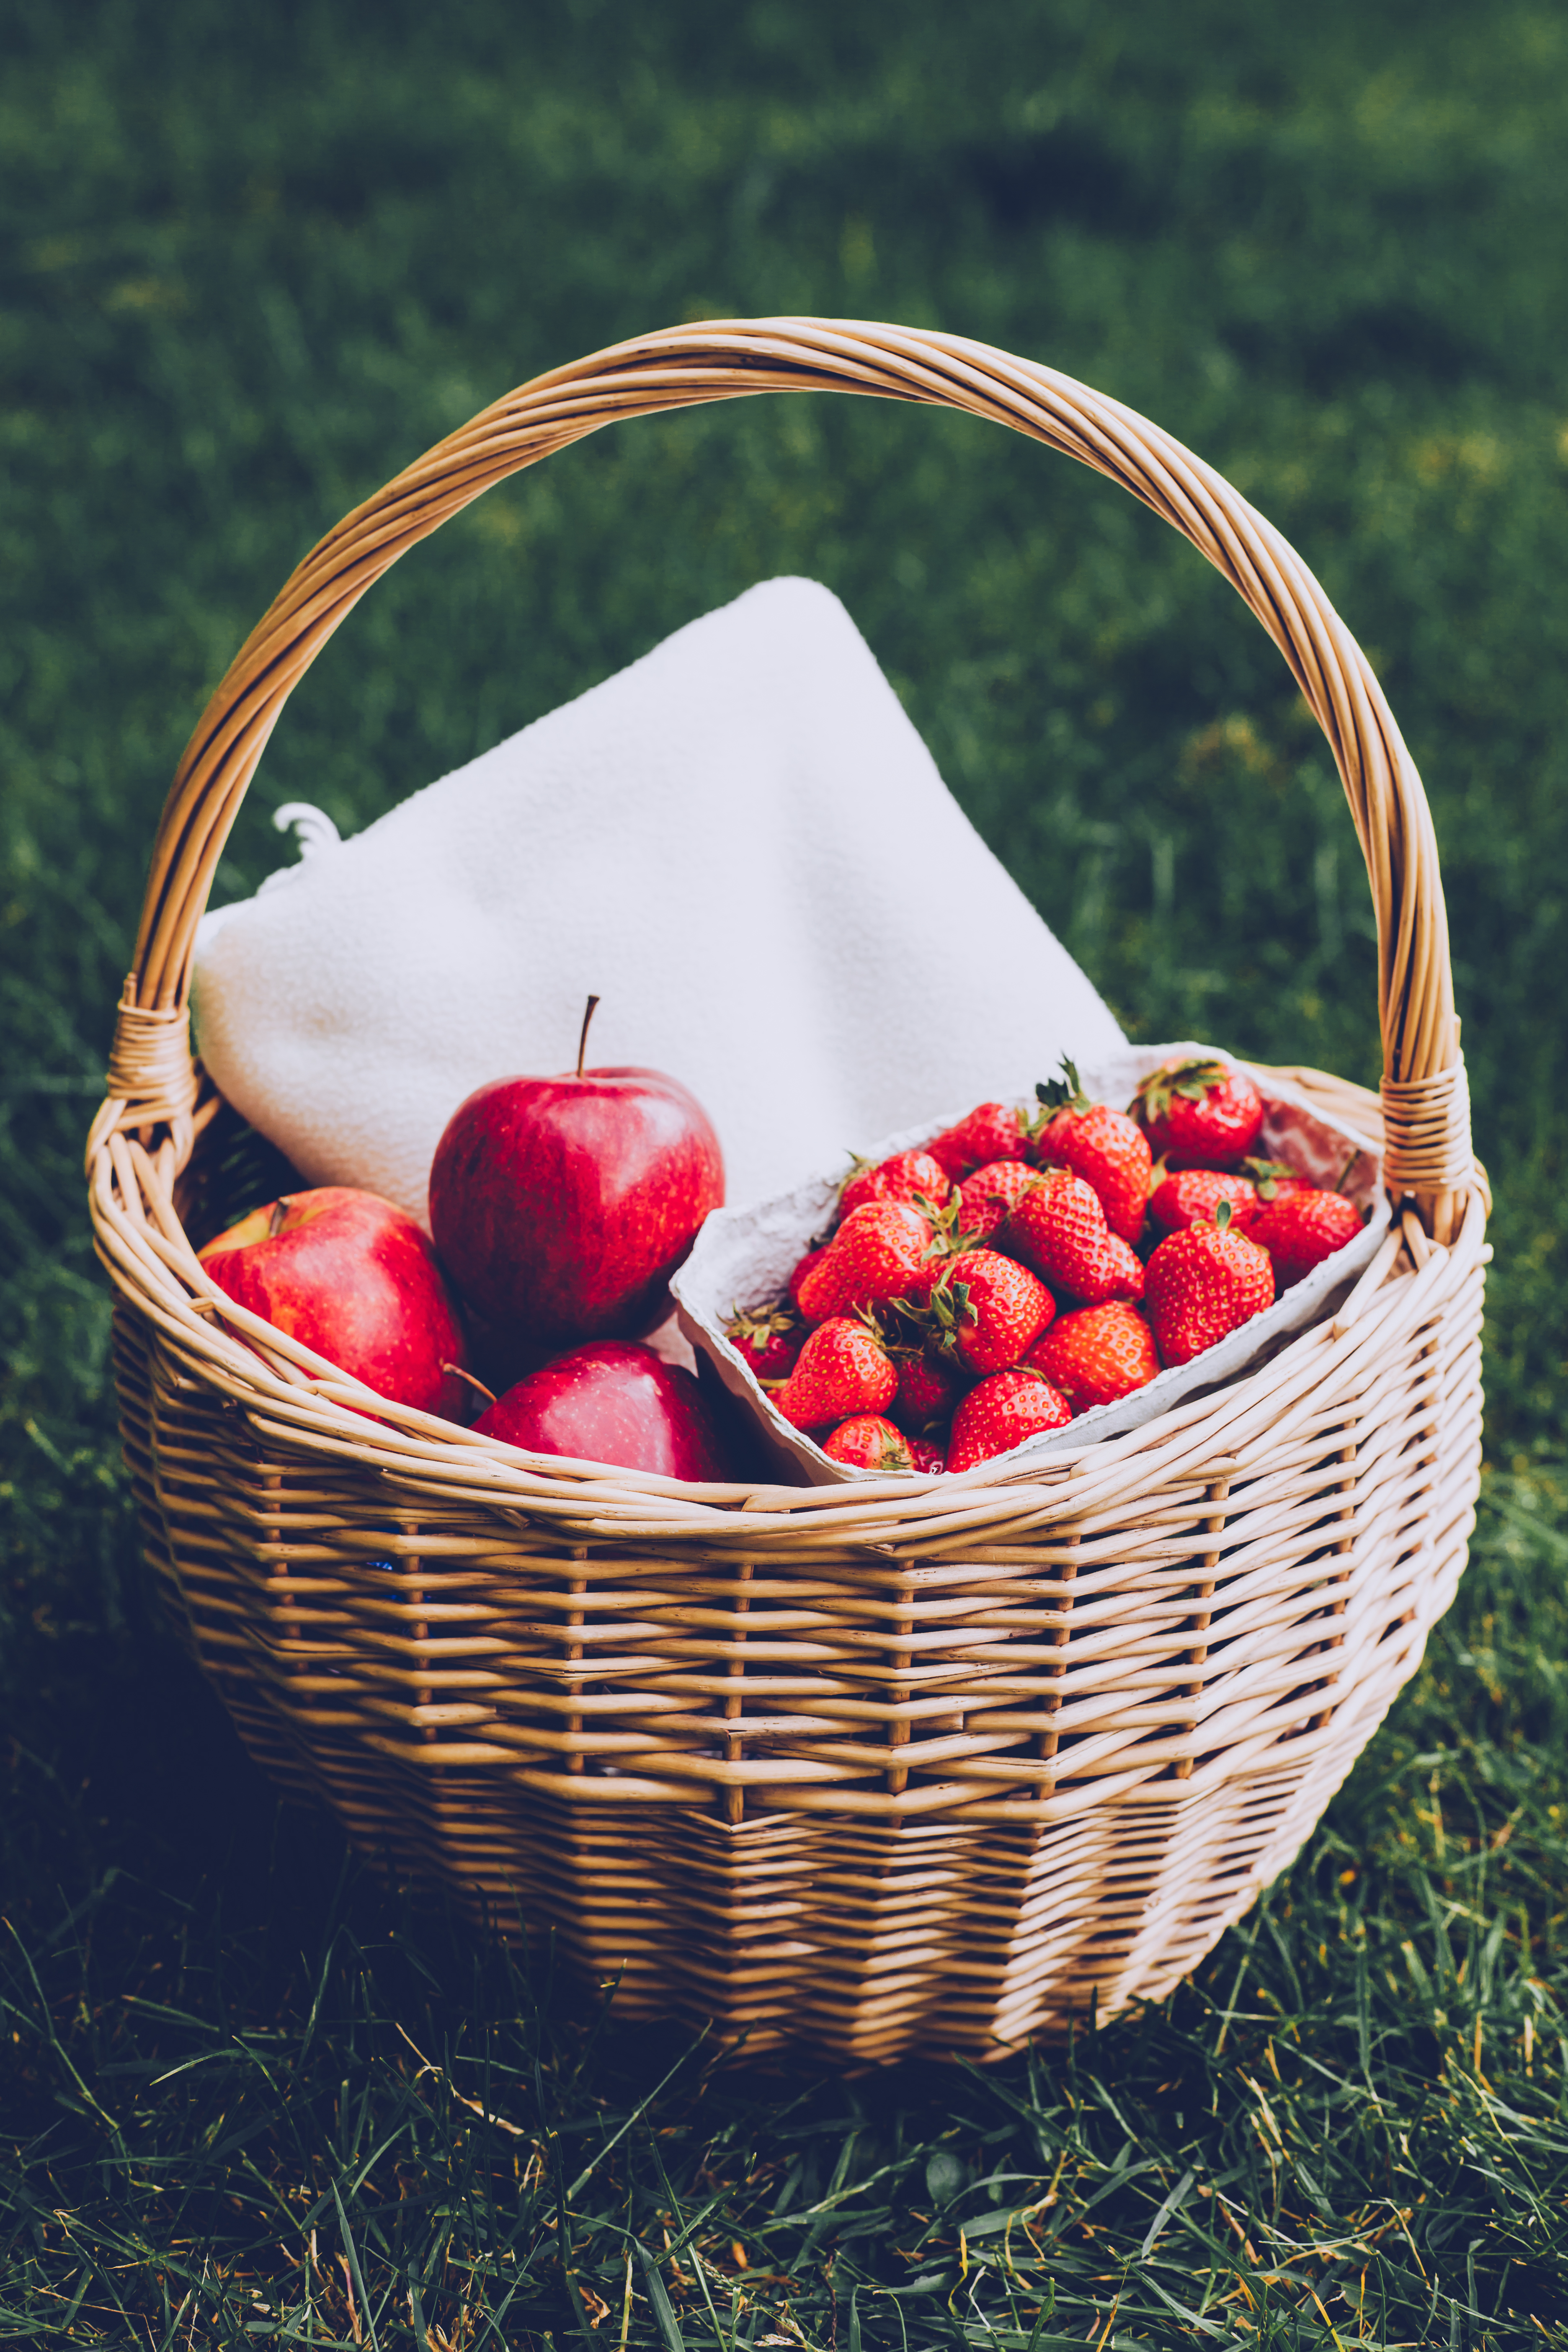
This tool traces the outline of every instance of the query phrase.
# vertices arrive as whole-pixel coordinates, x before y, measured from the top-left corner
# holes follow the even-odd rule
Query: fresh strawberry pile
[[[921,1148],[855,1168],[842,1187],[835,1223],[794,1269],[784,1294],[729,1320],[729,1340],[787,1422],[811,1434],[835,1461],[887,1473],[963,1471],[1146,1385],[1163,1368],[1191,1363],[1360,1234],[1363,1219],[1353,1203],[1255,1155],[1265,1104],[1246,1076],[1215,1060],[1168,1065],[1145,1080],[1126,1112],[1088,1100],[1068,1061],[1064,1080],[1037,1087],[1037,1114],[988,1102]]]

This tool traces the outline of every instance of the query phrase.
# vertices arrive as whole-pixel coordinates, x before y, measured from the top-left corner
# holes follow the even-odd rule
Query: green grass
[[[1563,2012],[1568,1874],[1562,1027],[1568,764],[1561,677],[1568,610],[1568,217],[1560,200],[1568,21],[1551,6],[1002,4],[835,8],[819,0],[514,7],[15,0],[0,17],[0,1690],[4,1695],[0,2342],[187,2347],[264,2340],[401,2344],[1568,2344],[1568,2054]],[[81,1214],[79,1168],[158,802],[203,698],[294,560],[351,504],[471,410],[542,367],[669,319],[792,310],[930,321],[1043,357],[1153,415],[1221,467],[1292,537],[1373,655],[1433,796],[1482,1143],[1499,1193],[1488,1366],[1491,1469],[1473,1568],[1424,1668],[1296,1867],[1167,2009],[981,2074],[917,2065],[854,2080],[764,2074],[598,2020],[592,1999],[348,1868],[330,1826],[279,1811],[158,1625],[136,1563],[105,1384],[106,1305]],[[840,593],[979,824],[1133,1028],[1375,1075],[1372,924],[1340,788],[1270,646],[1194,553],[1102,482],[1007,436],[886,405],[780,399],[605,434],[486,500],[402,565],[344,629],[294,700],[228,849],[219,895],[246,893],[279,857],[269,810],[306,796],[353,827],[761,576],[803,570]]]

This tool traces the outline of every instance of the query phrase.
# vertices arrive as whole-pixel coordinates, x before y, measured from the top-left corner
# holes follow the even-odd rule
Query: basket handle
[[[1369,665],[1316,582],[1279,533],[1208,466],[1138,414],[1046,367],[963,338],[881,324],[789,318],[706,323],[643,335],[533,379],[441,442],[338,524],[298,567],[242,647],[213,696],[183,756],[157,830],[132,972],[122,996],[108,1087],[89,1151],[116,1129],[188,1120],[196,1095],[186,1015],[195,934],[234,816],[290,690],[361,596],[400,555],[495,483],[603,426],[628,417],[767,392],[841,392],[948,406],[1016,428],[1108,475],[1184,534],[1231,582],[1279,647],[1333,750],[1367,866],[1377,920],[1386,1182],[1395,1198],[1410,1192],[1439,1240],[1454,1232],[1473,1179],[1468,1097],[1454,1008],[1446,912],[1432,823],[1423,787]]]

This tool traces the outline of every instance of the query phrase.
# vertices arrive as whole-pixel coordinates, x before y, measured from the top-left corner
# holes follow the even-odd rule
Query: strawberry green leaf
[[[1090,1108],[1089,1097],[1084,1093],[1076,1066],[1070,1058],[1064,1056],[1061,1064],[1066,1080],[1037,1082],[1035,1089],[1037,1099],[1052,1116],[1064,1108],[1083,1110]],[[1035,1132],[1042,1122],[1036,1122],[1035,1127],[1026,1131]]]

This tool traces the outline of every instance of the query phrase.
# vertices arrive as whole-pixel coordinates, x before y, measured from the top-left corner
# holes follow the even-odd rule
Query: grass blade
[[[343,2245],[363,2320],[373,2352],[380,2352],[374,2318],[353,2238],[341,2195],[334,2180],[331,2191],[338,2216]]]
[[[641,2260],[647,2290],[660,2338],[666,2352],[686,2352],[683,2336],[655,2258],[639,2245],[637,2251]]]

